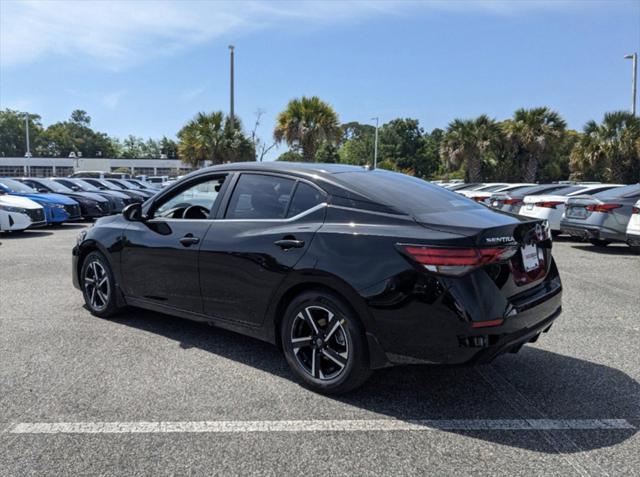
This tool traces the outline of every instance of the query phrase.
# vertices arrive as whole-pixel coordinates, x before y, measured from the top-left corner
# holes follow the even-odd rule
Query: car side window
[[[299,182],[295,190],[287,216],[288,217],[293,217],[325,201],[325,195],[319,190],[304,182]]]
[[[295,181],[290,179],[275,176],[255,174],[242,174],[236,185],[228,205],[225,217],[227,219],[281,219],[285,216]]]
[[[202,181],[190,186],[165,200],[156,208],[153,214],[154,218],[191,219],[207,219],[224,182],[226,176],[220,176]]]

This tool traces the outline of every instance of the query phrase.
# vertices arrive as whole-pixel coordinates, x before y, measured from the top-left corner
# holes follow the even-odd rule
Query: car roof
[[[345,172],[355,172],[360,171],[365,172],[369,170],[367,167],[341,164],[315,163],[305,163],[278,161],[272,161],[268,162],[249,162],[231,163],[212,166],[198,170],[201,171],[223,171],[227,170],[248,171],[280,172],[285,173],[299,173],[325,175],[339,174]]]

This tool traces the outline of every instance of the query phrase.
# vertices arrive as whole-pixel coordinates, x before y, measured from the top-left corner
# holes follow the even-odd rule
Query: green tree
[[[513,144],[516,151],[516,160],[522,165],[522,180],[526,182],[534,182],[537,178],[539,169],[552,155],[555,147],[563,140],[566,124],[559,114],[546,107],[540,107],[531,109],[517,109],[512,120],[505,122],[505,130],[507,137]]]
[[[195,118],[185,125],[178,133],[178,152],[181,159],[185,162],[197,167],[201,166],[204,161],[210,161],[216,164],[228,162],[247,161],[255,160],[255,151],[253,143],[244,135],[240,121],[236,117],[232,126],[229,118],[219,111],[211,113],[198,113]]]
[[[25,121],[26,113],[16,110],[6,109],[0,112],[0,156],[5,157],[24,157],[26,153],[26,138]],[[40,116],[33,114],[29,114],[29,123],[30,148],[33,156],[41,155],[44,150],[43,129]]]
[[[341,125],[342,133],[341,145],[339,152],[340,162],[342,163],[358,165],[373,164],[375,127],[371,125],[363,124],[356,122],[350,122]]]
[[[315,155],[315,162],[322,163],[336,163],[340,162],[340,157],[338,148],[335,144],[328,142],[324,142],[318,149]]]
[[[619,111],[605,114],[601,125],[591,120],[584,126],[583,134],[572,150],[570,167],[572,171],[572,177],[587,180],[597,180],[630,183],[640,181],[640,151],[638,147],[640,140],[640,119],[625,111]]]
[[[301,153],[292,150],[288,150],[278,156],[277,161],[296,162],[304,162],[304,159]]]
[[[473,120],[461,120],[457,119],[450,123],[442,139],[440,149],[441,155],[446,164],[447,170],[464,167],[466,171],[466,180],[472,182],[481,182],[484,176],[483,171],[483,163],[496,149],[502,143],[502,133],[499,123],[484,114]]]
[[[314,96],[309,98],[304,96],[290,101],[285,110],[278,115],[274,132],[274,138],[277,143],[286,142],[290,148],[301,152],[305,162],[314,162],[317,150],[323,142],[338,142],[340,135],[338,115],[329,104]]]
[[[43,133],[44,146],[46,154],[55,157],[67,157],[73,152],[76,156],[91,157],[114,157],[116,152],[113,141],[107,134],[95,131],[91,128],[90,123],[91,119],[85,111],[79,110],[73,111],[69,120],[52,124]]]

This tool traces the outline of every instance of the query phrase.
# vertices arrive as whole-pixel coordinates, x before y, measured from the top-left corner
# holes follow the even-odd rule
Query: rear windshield
[[[379,170],[364,172],[345,172],[336,175],[351,187],[373,201],[390,206],[401,212],[413,215],[415,217],[425,214],[452,210],[479,209],[486,208],[469,199],[441,187],[420,179],[402,174]]]
[[[599,193],[594,195],[596,197],[600,199],[604,199],[618,197],[626,197],[624,198],[635,197],[636,195],[640,195],[640,184],[635,184],[626,186],[613,188]]]
[[[558,185],[550,185],[545,185],[529,186],[518,190],[516,196],[520,196],[533,195],[538,194],[555,192],[560,190],[566,188],[566,186]]]
[[[586,188],[583,186],[568,186],[553,191],[553,195],[564,195],[579,191],[580,190]]]

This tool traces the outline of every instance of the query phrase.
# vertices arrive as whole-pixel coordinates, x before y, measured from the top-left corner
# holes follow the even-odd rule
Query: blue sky
[[[588,119],[600,119],[605,111],[630,108],[631,62],[622,56],[640,49],[640,1],[470,1],[398,2],[376,1],[346,2],[150,2],[19,2],[0,0],[0,107],[38,112],[46,125],[67,118],[74,108],[88,110],[95,128],[114,136],[171,137],[198,111],[228,110],[228,44],[236,45],[236,112],[250,131],[258,109],[265,110],[257,134],[269,141],[276,116],[293,96],[317,95],[332,104],[343,121],[369,122],[374,115],[384,122],[397,117],[417,117],[424,128],[445,127],[454,117],[468,118],[484,113],[501,120],[518,108],[546,105],[560,112],[572,128],[580,128]],[[283,145],[271,158],[287,149]]]

